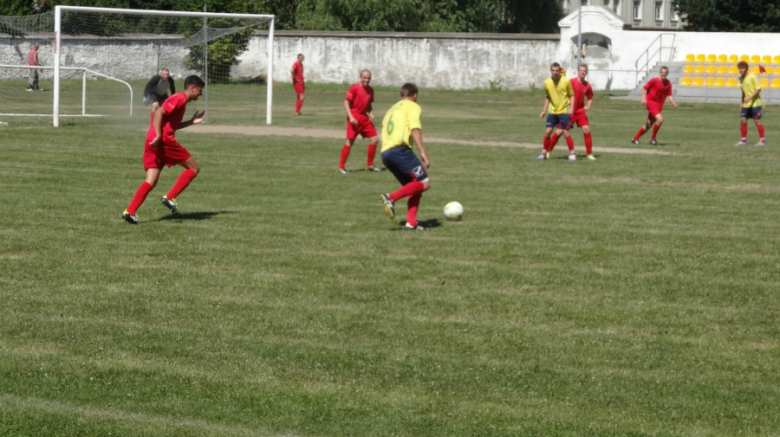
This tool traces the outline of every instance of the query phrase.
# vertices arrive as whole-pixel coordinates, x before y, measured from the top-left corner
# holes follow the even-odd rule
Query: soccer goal
[[[4,103],[0,112],[25,116],[50,116],[55,127],[60,125],[60,117],[107,117],[112,122],[126,124],[148,124],[151,107],[144,107],[151,80],[165,68],[172,79],[153,88],[152,93],[160,93],[164,87],[168,94],[184,90],[184,78],[192,74],[200,75],[206,83],[202,97],[187,108],[207,111],[207,121],[213,123],[251,125],[272,122],[273,70],[273,15],[145,10],[65,6],[56,6],[53,12],[34,16],[0,17],[0,99]],[[28,80],[32,81],[33,72],[28,64],[28,54],[35,44],[39,44],[38,84],[42,92],[26,92]]]

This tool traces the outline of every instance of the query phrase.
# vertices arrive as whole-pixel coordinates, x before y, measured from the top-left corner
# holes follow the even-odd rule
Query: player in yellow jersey
[[[421,110],[420,106],[416,103],[419,92],[417,86],[412,83],[405,83],[401,88],[400,95],[402,99],[387,111],[382,123],[382,139],[381,158],[387,169],[391,171],[402,185],[400,189],[394,192],[380,195],[387,217],[394,220],[394,203],[407,196],[407,203],[408,209],[405,230],[424,230],[417,222],[417,212],[422,194],[430,188],[430,182],[426,169],[431,165],[424,148],[422,137],[420,116]],[[419,149],[424,166],[413,152],[411,138]]]
[[[573,140],[570,135],[572,109],[571,99],[574,95],[573,87],[568,79],[561,74],[563,68],[556,62],[551,65],[551,76],[544,81],[544,87],[546,96],[543,110],[540,115],[540,119],[547,116],[542,155],[535,159],[540,160],[546,160],[553,149],[560,135],[564,135],[570,152],[569,161],[576,161],[576,157]],[[552,133],[555,128],[555,134]]]
[[[740,76],[739,80],[742,92],[741,111],[741,117],[740,121],[741,127],[741,140],[734,146],[742,146],[747,145],[747,118],[753,118],[759,133],[759,142],[755,144],[756,148],[765,146],[764,127],[761,121],[762,115],[762,104],[760,96],[761,88],[759,81],[754,74],[748,73],[749,69],[749,65],[744,61],[740,61],[738,65]]]

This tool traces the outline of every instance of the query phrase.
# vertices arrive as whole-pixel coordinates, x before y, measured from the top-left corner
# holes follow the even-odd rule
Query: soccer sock
[[[765,133],[763,124],[759,125],[757,125],[758,132],[759,134],[760,140],[764,140],[764,133]]]
[[[299,113],[303,103],[303,100],[299,99],[296,99],[296,103],[295,112],[296,114]]]
[[[408,198],[407,204],[408,208],[407,213],[407,224],[413,227],[417,225],[417,213],[419,205],[422,196],[421,192],[413,195]]]
[[[339,168],[345,168],[345,165],[349,156],[351,148],[350,146],[345,144],[342,148],[340,159]]]
[[[656,139],[657,133],[660,128],[660,126],[656,124],[654,124],[653,127],[652,135],[651,139],[654,140]]]
[[[197,174],[196,172],[190,169],[185,169],[177,179],[174,185],[171,189],[166,196],[169,199],[173,199],[177,198],[180,193],[185,189],[196,176]]]
[[[127,208],[127,212],[132,215],[135,215],[137,210],[140,206],[145,200],[150,191],[154,188],[152,185],[145,181],[138,187],[138,188],[133,198]]]
[[[376,152],[376,144],[371,143],[368,145],[367,156],[367,165],[368,167],[372,167],[373,165]]]
[[[592,153],[592,136],[589,132],[588,134],[584,134],[584,141],[587,155],[591,155]]]
[[[741,140],[742,142],[746,142],[748,129],[747,125],[741,125],[740,129],[741,131]]]
[[[633,141],[637,141],[640,137],[644,135],[646,131],[645,127],[642,127],[633,138]]]
[[[424,191],[424,186],[422,182],[417,181],[413,181],[403,186],[403,187],[398,190],[394,192],[389,194],[390,199],[395,202],[407,196],[413,196]]]
[[[548,147],[548,151],[551,152],[554,148],[557,143],[558,139],[559,139],[559,135],[556,133],[557,134],[553,134],[549,141]]]
[[[571,153],[574,153],[574,145],[573,138],[570,136],[566,137],[565,138],[567,145],[568,148]]]

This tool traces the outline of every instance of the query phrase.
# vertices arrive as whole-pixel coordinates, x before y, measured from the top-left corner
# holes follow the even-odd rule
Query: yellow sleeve
[[[409,105],[411,106],[408,113],[408,120],[410,131],[414,129],[421,129],[421,109],[419,105],[415,104],[416,105]]]
[[[755,75],[751,77],[750,80],[755,90],[759,90],[761,89],[760,82]]]
[[[568,81],[567,91],[569,96],[570,97],[574,96],[574,92],[573,87],[571,83],[571,81]]]

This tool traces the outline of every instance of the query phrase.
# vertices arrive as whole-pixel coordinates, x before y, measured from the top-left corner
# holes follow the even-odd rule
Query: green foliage
[[[208,43],[208,72],[207,79],[209,83],[229,83],[230,79],[230,70],[232,66],[239,63],[238,56],[247,49],[248,43],[254,29],[251,28],[242,30]],[[186,66],[191,69],[201,72],[205,80],[206,78],[203,74],[205,67],[203,45],[195,45],[190,48],[190,52],[184,60]]]
[[[775,0],[676,0],[678,14],[689,23],[684,29],[691,31],[729,32],[780,32],[780,4]]]

